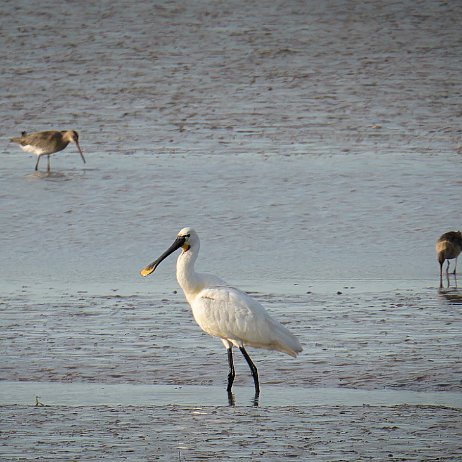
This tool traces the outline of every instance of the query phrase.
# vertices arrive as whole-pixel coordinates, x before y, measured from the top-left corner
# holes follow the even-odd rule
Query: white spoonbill
[[[280,351],[295,357],[303,350],[296,337],[286,328],[268,314],[262,305],[245,293],[228,285],[224,280],[212,275],[195,273],[194,264],[199,253],[200,243],[197,233],[192,229],[188,227],[181,230],[173,244],[155,261],[141,270],[140,275],[147,276],[155,270],[162,260],[181,247],[182,251],[177,260],[177,279],[192,309],[193,315],[198,325],[207,333],[212,336],[219,337],[227,350],[229,367],[227,390],[230,394],[235,376],[232,347],[238,347],[249,365],[254,380],[256,396],[260,393],[257,369],[246,350],[245,345],[254,347]]]

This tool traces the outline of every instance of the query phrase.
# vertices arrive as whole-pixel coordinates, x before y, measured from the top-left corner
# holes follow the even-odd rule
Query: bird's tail
[[[285,327],[281,324],[277,322],[277,333],[275,337],[274,344],[274,349],[285,353],[295,358],[303,349],[298,339]]]
[[[22,131],[21,133],[21,137],[14,137],[10,139],[10,142],[19,143],[21,143],[23,137],[27,136],[27,132],[26,131]]]

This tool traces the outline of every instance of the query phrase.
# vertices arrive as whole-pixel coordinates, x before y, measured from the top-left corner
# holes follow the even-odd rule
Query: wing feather
[[[245,293],[235,288],[221,286],[223,287],[210,287],[202,290],[197,296],[191,306],[195,320],[204,331],[211,335],[229,340],[237,346],[249,345],[254,347],[272,349],[282,351],[294,356],[302,349],[298,341],[284,326],[271,317],[260,303]]]

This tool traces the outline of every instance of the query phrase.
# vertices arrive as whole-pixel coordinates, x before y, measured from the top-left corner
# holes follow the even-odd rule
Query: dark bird
[[[454,269],[453,274],[456,274],[457,268],[457,258],[462,250],[462,233],[459,231],[450,231],[441,235],[439,239],[437,240],[436,245],[437,260],[438,260],[440,267],[440,289],[442,286],[442,282],[443,264],[445,260],[448,260],[446,271],[447,275],[449,272],[449,268],[450,264],[449,260],[455,259]]]
[[[32,153],[38,156],[37,162],[35,166],[37,172],[40,159],[43,155],[48,155],[48,166],[47,171],[50,172],[50,155],[65,149],[70,142],[75,143],[82,159],[84,163],[86,162],[82,151],[79,144],[79,136],[77,132],[73,130],[65,131],[51,131],[36,132],[29,134],[23,131],[20,137],[13,137],[10,141],[14,143],[18,143],[23,151]]]

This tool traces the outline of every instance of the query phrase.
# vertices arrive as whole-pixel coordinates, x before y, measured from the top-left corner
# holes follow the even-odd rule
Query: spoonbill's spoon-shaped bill
[[[149,275],[154,272],[158,265],[167,257],[172,253],[179,249],[179,248],[184,246],[183,250],[185,251],[189,249],[188,245],[184,243],[186,238],[178,236],[172,245],[156,260],[149,265],[144,268],[140,271],[141,276],[145,277]]]
[[[199,253],[200,243],[197,233],[191,228],[183,228],[178,234],[176,240],[160,257],[140,271],[141,276],[146,276],[152,273],[162,261],[181,247],[182,251],[178,258],[176,271],[178,282],[184,293],[186,298],[192,309],[193,315],[199,326],[210,335],[220,338],[227,350],[229,367],[227,391],[230,395],[235,375],[232,350],[234,346],[240,349],[250,368],[254,380],[256,397],[259,393],[260,389],[257,369],[247,352],[244,346],[249,345],[254,347],[280,351],[295,357],[303,350],[298,339],[285,327],[269,315],[261,304],[245,293],[229,285],[221,279],[213,275],[196,273],[194,265]]]

